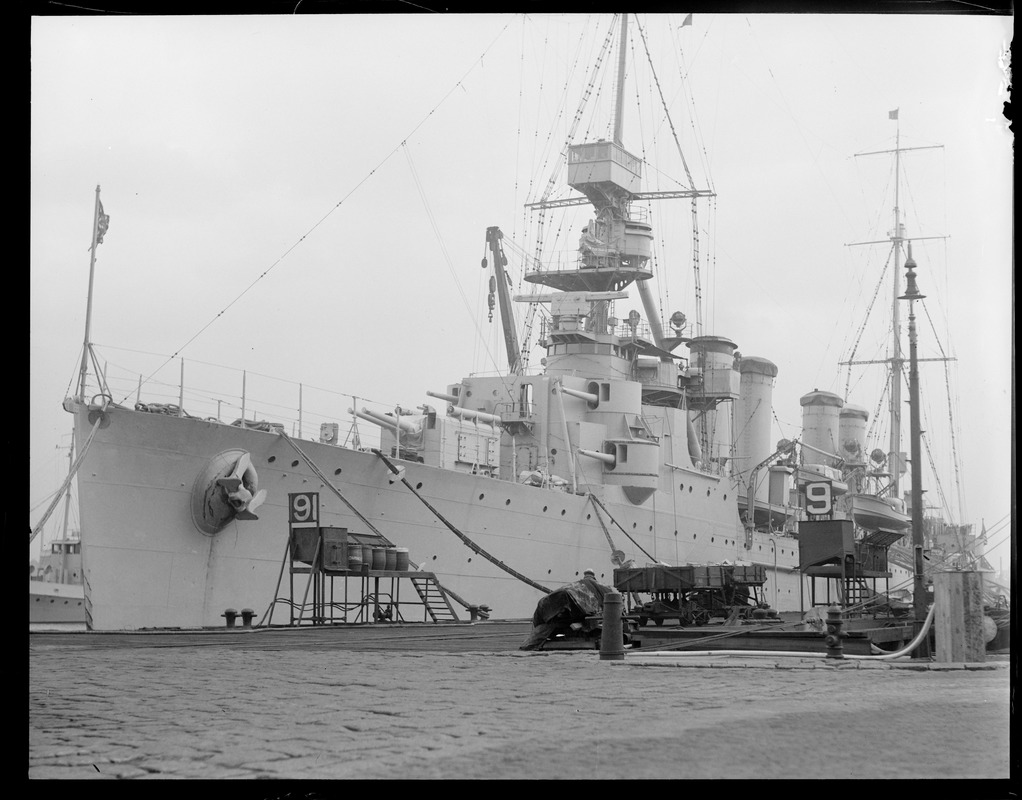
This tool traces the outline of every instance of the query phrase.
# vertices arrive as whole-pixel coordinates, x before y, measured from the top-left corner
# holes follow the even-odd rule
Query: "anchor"
[[[242,520],[255,520],[259,518],[252,512],[266,500],[266,490],[258,490],[258,476],[252,463],[250,454],[246,452],[236,462],[233,472],[229,475],[216,480],[217,485],[224,489],[227,500],[234,509],[236,518]]]

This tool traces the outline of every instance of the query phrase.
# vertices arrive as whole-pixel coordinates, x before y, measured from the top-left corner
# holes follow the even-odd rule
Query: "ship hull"
[[[29,624],[83,623],[86,621],[84,587],[80,584],[54,583],[30,580],[29,603]]]
[[[530,618],[543,592],[493,563],[483,553],[550,590],[578,579],[585,568],[594,568],[602,583],[613,583],[612,551],[620,550],[641,565],[653,559],[669,563],[762,562],[769,574],[763,598],[781,610],[800,609],[797,542],[779,537],[776,557],[768,537],[756,533],[748,550],[737,512],[737,493],[729,480],[691,470],[667,471],[659,490],[639,505],[629,501],[619,487],[599,487],[610,519],[587,496],[402,461],[411,492],[375,453],[303,440],[294,442],[319,470],[319,476],[284,436],[191,418],[146,413],[113,406],[96,432],[78,474],[88,624],[95,630],[223,626],[226,609],[252,609],[263,620],[273,605],[275,621],[288,621],[289,611],[273,602],[287,595],[292,580],[285,563],[289,530],[288,494],[299,492],[319,493],[320,524],[368,534],[367,526],[351,506],[396,546],[408,548],[411,562],[436,575],[441,584],[472,605],[488,605],[494,619]],[[239,451],[249,453],[267,497],[254,520],[232,520],[216,534],[202,532],[191,514],[196,483],[219,455]],[[90,435],[95,413],[80,405],[76,410],[78,431],[83,440]],[[447,522],[474,545],[453,533]]]

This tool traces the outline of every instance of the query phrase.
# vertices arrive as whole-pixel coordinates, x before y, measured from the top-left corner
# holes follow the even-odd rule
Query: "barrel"
[[[391,571],[396,569],[397,548],[393,547],[388,547],[386,550],[386,564],[385,569]]]
[[[399,571],[407,571],[409,568],[409,550],[406,548],[396,547],[395,562],[395,569]]]
[[[362,563],[362,546],[354,545],[348,547],[348,569],[351,571],[361,571]]]
[[[386,569],[386,547],[372,547],[372,553],[371,568],[374,570],[382,570]]]
[[[361,545],[362,553],[362,561],[363,567],[372,568],[373,558],[373,547],[370,545]]]

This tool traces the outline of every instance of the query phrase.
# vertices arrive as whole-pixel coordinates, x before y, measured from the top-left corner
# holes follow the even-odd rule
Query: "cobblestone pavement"
[[[1014,763],[1009,752],[1010,669],[1007,660],[973,665],[916,663],[900,667],[874,662],[821,660],[802,657],[644,657],[630,651],[623,661],[603,660],[598,652],[396,652],[254,649],[223,647],[123,648],[72,648],[32,638],[29,650],[29,779],[614,779],[947,778],[992,779],[982,796],[999,797]]]

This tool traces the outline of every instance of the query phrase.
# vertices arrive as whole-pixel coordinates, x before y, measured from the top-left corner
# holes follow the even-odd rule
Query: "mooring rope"
[[[374,533],[381,538],[387,546],[394,546],[392,542],[385,536],[351,503],[341,493],[328,479],[312,460],[284,430],[278,430],[278,435],[282,436],[298,453],[324,484]],[[445,593],[466,609],[475,607],[454,592],[437,581],[437,585]],[[417,571],[419,565],[412,564]],[[285,551],[285,560],[288,555]]]
[[[588,496],[592,502],[606,513],[608,517],[611,521],[643,554],[652,561],[657,562],[656,558],[645,550],[614,518],[598,498],[591,492]],[[602,520],[597,514],[597,517],[603,526]],[[610,539],[608,533],[608,540]]]
[[[311,459],[284,430],[278,430],[278,434],[290,444],[325,485],[374,533],[382,538],[387,546],[393,546],[392,542],[385,537],[367,518],[358,511],[328,479]]]
[[[484,550],[475,543],[450,522],[411,486],[400,470],[379,450],[373,448],[372,452],[380,458],[395,475],[399,476],[402,483],[453,533],[474,552],[486,559],[502,570],[523,582],[547,594],[553,590],[538,583],[518,572]]]

